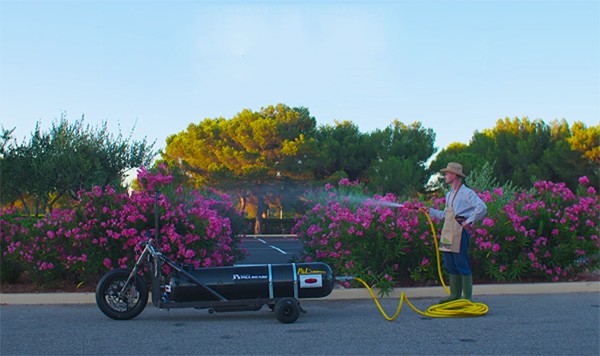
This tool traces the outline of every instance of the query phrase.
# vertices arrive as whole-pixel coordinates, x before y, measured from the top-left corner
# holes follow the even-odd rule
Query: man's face
[[[448,184],[450,184],[456,179],[457,175],[453,173],[449,172],[445,172],[445,182]]]

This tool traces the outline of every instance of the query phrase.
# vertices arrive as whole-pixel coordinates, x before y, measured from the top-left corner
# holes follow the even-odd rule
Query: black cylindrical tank
[[[196,279],[221,295],[228,300],[293,297],[297,298],[313,298],[324,297],[330,294],[333,288],[334,282],[332,269],[325,263],[291,263],[289,264],[272,264],[238,265],[222,267],[199,268],[189,271]],[[170,300],[175,302],[204,301],[219,300],[212,293],[202,286],[195,283],[183,274],[175,272],[171,274],[170,287]]]

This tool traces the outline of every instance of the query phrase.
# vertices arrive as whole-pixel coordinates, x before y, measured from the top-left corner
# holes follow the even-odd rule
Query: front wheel
[[[134,318],[142,312],[148,301],[148,289],[143,277],[137,274],[125,289],[124,287],[131,272],[129,269],[115,269],[105,274],[99,282],[95,293],[97,306],[104,314],[113,319],[120,320],[126,320]]]

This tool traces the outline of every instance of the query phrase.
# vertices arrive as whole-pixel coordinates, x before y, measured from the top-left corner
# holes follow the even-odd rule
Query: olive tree
[[[119,186],[125,173],[130,169],[150,164],[154,156],[153,147],[155,143],[149,144],[145,139],[138,141],[123,137],[120,132],[116,136],[108,132],[106,121],[98,128],[84,124],[84,117],[71,123],[63,113],[60,119],[55,121],[49,131],[42,131],[38,122],[29,139],[19,143],[12,136],[12,130],[2,129],[2,138],[0,166],[1,201],[3,205],[16,203],[21,205],[26,214],[39,215],[50,209],[63,198],[77,199],[77,194],[80,190],[98,186],[112,185]]]

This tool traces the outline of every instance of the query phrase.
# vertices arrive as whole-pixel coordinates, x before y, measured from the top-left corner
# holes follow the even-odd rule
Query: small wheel
[[[115,269],[107,273],[103,276],[98,284],[95,295],[97,304],[99,308],[104,314],[113,319],[120,320],[126,320],[134,318],[142,312],[148,302],[148,289],[143,277],[137,274],[131,283],[123,290],[131,271],[128,269]]]
[[[277,319],[282,323],[291,323],[295,322],[298,318],[300,314],[300,309],[299,302],[294,298],[283,298],[276,303],[274,312],[275,311]]]

